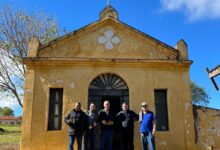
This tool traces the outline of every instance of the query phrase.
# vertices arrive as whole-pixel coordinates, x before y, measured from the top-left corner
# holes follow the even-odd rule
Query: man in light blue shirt
[[[141,106],[142,108],[142,110],[139,115],[140,130],[141,136],[142,146],[142,150],[148,150],[148,144],[150,149],[151,150],[155,150],[155,141],[154,137],[156,130],[156,123],[154,113],[150,111],[149,110],[148,106],[146,102],[143,102]]]

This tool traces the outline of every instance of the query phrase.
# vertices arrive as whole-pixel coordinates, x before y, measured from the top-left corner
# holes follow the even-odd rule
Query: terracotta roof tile
[[[16,120],[20,118],[13,116],[0,116],[0,120]]]

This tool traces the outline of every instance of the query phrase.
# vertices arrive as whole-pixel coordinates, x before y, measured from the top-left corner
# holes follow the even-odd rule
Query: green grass
[[[13,126],[9,125],[0,125],[0,128],[2,128],[6,131],[5,133],[1,133],[0,136],[0,147],[1,145],[12,144],[19,144],[20,139],[20,135],[21,127],[20,125]]]
[[[0,128],[3,128],[5,130],[11,132],[9,131],[16,132],[20,132],[21,128],[21,126],[19,125],[13,125],[15,126],[7,125],[0,125]]]

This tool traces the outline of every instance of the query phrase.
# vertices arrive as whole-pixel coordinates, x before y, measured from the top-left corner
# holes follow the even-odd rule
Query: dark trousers
[[[112,144],[113,138],[113,130],[101,130],[100,137],[100,150],[112,150],[112,146],[113,142]]]
[[[123,128],[121,129],[121,133],[123,144],[123,149],[126,150],[134,150],[134,129],[132,128],[128,129],[130,128]]]
[[[72,134],[69,135],[69,139],[68,150],[74,150],[73,146],[74,144],[75,139],[76,137],[78,148],[78,150],[81,150],[82,148],[82,134],[80,133],[76,133],[72,135]]]
[[[89,150],[95,150],[95,136],[94,129],[88,129],[85,134],[84,139],[84,150],[88,150],[88,144],[89,146],[90,144],[90,149]]]

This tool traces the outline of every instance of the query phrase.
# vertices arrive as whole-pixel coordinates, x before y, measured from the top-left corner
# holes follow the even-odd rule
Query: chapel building
[[[27,69],[26,73],[24,102],[21,144],[21,150],[66,150],[68,143],[68,127],[64,122],[64,117],[73,107],[76,102],[82,102],[82,110],[86,110],[91,102],[94,102],[99,110],[103,108],[102,104],[104,100],[109,100],[111,104],[111,110],[115,113],[120,111],[122,102],[129,102],[130,108],[138,114],[141,109],[141,103],[145,100],[148,104],[150,109],[155,113],[157,120],[156,147],[160,150],[195,150],[195,134],[189,74],[190,68],[192,61],[188,59],[188,52],[187,45],[182,39],[178,41],[176,46],[172,47],[120,21],[118,12],[111,6],[107,5],[100,13],[100,19],[82,28],[63,36],[43,45],[35,38],[30,41],[28,49],[28,57],[24,59]],[[136,150],[140,150],[141,146],[139,128],[138,122],[136,121],[134,141]],[[115,132],[113,145],[114,149],[120,149],[121,138],[119,134]]]

